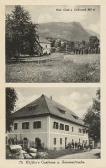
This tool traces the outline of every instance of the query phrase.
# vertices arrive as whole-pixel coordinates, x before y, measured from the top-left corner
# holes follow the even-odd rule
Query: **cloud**
[[[92,99],[91,95],[88,95],[90,94],[75,91],[71,94],[69,95],[60,96],[57,100],[57,101],[67,107],[74,112],[79,116],[82,117],[87,110],[89,106],[90,105],[91,105]]]
[[[21,92],[17,91],[17,95],[18,99],[16,103],[16,106],[15,111],[19,109],[33,101],[37,99],[39,97],[37,95],[31,96],[27,98],[22,95]]]
[[[98,22],[95,26],[95,24],[90,24],[88,27],[88,29],[93,31],[97,33],[101,32],[100,31],[100,24]]]
[[[44,94],[48,97],[52,96],[54,101],[58,102],[68,108],[74,112],[79,116],[81,117],[86,113],[88,108],[92,103],[92,98],[95,97],[96,92],[97,88],[64,88],[39,88],[33,89],[35,88],[30,88],[29,90],[26,88],[17,88],[16,90],[18,97],[17,105],[17,109],[18,109],[35,100],[43,94]]]
[[[51,22],[52,22],[53,19],[51,15],[49,14],[47,14],[43,15],[45,14],[40,14],[38,17],[38,23]]]
[[[77,101],[75,100],[79,100],[80,96],[80,93],[78,92],[74,92],[68,97],[71,99]]]
[[[34,6],[27,5],[22,6],[28,11],[29,11],[31,18],[34,23],[38,23],[55,22],[79,22],[87,29],[89,29],[97,33],[101,32],[100,31],[100,7],[96,5],[83,5],[75,6],[59,5],[53,6],[45,5],[32,5]],[[10,13],[14,8],[14,5],[10,5],[6,6],[6,13]],[[85,7],[86,11],[76,11],[73,9],[84,9]],[[92,11],[88,12],[87,9],[90,8],[94,8],[95,10],[96,11]],[[69,11],[64,11],[64,9],[69,9]],[[55,10],[59,8],[62,11]]]

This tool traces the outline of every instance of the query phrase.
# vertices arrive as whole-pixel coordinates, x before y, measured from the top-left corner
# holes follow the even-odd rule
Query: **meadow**
[[[76,82],[80,83],[85,82],[90,83],[99,82],[100,80],[100,56],[99,54],[79,55],[74,55],[58,53],[54,53],[50,55],[52,56],[48,56],[41,58],[35,58],[35,61],[18,62],[6,64],[6,82],[14,82],[33,83],[31,82],[38,83],[58,83],[71,82],[69,83]]]

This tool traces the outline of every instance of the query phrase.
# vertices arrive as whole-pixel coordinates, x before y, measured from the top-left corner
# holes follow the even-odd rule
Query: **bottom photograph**
[[[101,151],[100,120],[100,88],[94,87],[37,87],[31,88],[21,87],[16,87],[14,88],[6,88],[5,92],[6,100],[6,139],[5,143],[6,147],[6,159],[101,159]]]

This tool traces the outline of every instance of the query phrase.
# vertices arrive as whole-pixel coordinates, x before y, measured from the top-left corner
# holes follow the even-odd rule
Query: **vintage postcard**
[[[105,56],[106,50],[106,25],[105,20],[106,12],[106,1],[94,0],[87,2],[87,0],[71,1],[67,0],[63,0],[59,2],[46,0],[42,1],[38,0],[37,1],[21,0],[18,1],[0,0],[0,47],[1,52],[0,63],[0,167],[9,168],[30,168],[47,168],[51,167],[80,168],[106,168],[106,153],[105,149],[106,145],[106,113],[105,115],[106,108],[105,104],[106,96],[105,80],[106,62]]]
[[[5,8],[5,12],[6,16],[5,21],[5,33],[6,39],[5,43],[6,63],[6,82],[12,83],[13,82],[24,83],[28,83],[32,82],[37,83],[61,83],[65,82],[72,83],[93,83],[100,82],[100,5],[80,5],[76,6],[64,5],[44,5],[46,6],[38,5],[39,6],[33,5],[34,6],[28,5],[7,5]]]
[[[85,87],[87,88],[82,87],[58,88],[33,88],[6,88],[6,143],[6,159],[101,159],[101,153],[100,120],[100,88],[92,87],[93,88]],[[13,111],[10,118],[10,111],[13,107]]]

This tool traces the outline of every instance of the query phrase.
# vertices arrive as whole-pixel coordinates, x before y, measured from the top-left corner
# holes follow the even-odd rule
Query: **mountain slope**
[[[90,35],[90,34],[87,30],[86,31],[83,27],[79,22],[72,22],[68,23],[60,22],[51,22],[47,23],[43,23],[39,25],[39,32],[40,36],[44,37],[45,38],[49,37],[56,38],[60,38],[66,40],[79,40],[77,41],[84,40],[88,40],[88,39]]]

